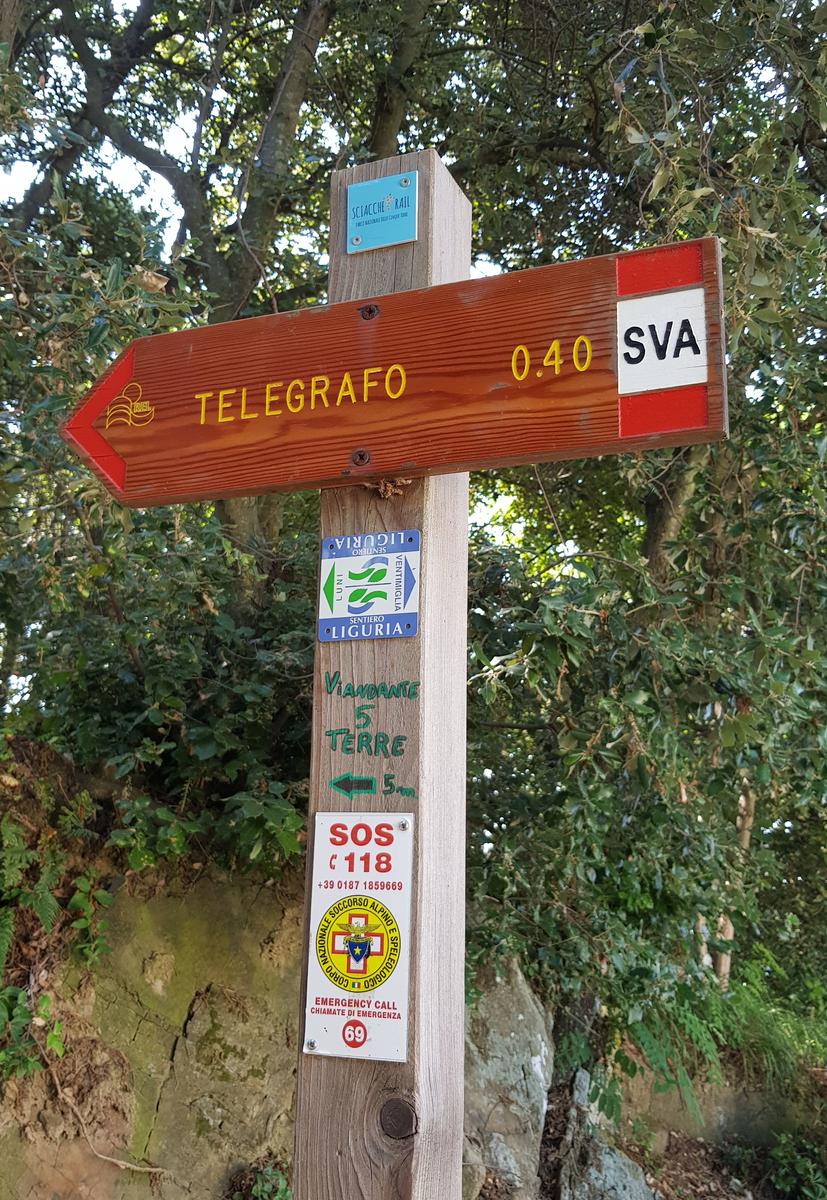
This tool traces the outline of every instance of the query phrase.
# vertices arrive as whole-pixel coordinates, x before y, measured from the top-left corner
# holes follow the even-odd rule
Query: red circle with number
[[[342,1036],[345,1043],[349,1048],[354,1049],[361,1048],[364,1044],[367,1038],[367,1030],[364,1024],[360,1020],[350,1019],[344,1025],[342,1031]]]

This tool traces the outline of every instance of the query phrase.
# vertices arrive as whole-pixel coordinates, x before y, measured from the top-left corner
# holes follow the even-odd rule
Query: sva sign
[[[620,300],[617,305],[618,321],[618,388],[620,395],[633,394],[706,382],[708,373],[706,325],[704,311],[704,290],[698,287],[657,295]]]

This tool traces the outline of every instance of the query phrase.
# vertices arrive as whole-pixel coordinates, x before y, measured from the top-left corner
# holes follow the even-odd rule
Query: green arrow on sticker
[[[335,579],[335,565],[333,565],[323,587],[323,594],[327,602],[329,608],[331,612],[333,611]]]
[[[349,772],[330,780],[329,786],[334,790],[344,795],[349,799],[358,794],[376,794],[376,779],[372,777],[355,777]]]

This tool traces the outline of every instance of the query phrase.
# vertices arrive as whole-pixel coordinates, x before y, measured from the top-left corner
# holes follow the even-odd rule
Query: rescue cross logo
[[[400,958],[401,937],[396,920],[386,905],[376,898],[354,895],[341,899],[328,908],[321,919],[315,938],[316,957],[326,978],[339,989],[350,992],[370,991],[380,986],[390,978]]]

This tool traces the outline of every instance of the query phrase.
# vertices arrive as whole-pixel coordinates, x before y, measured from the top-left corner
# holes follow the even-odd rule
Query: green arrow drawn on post
[[[355,777],[349,772],[330,780],[329,786],[334,790],[350,798],[357,794],[376,794],[376,779],[372,777]]]

